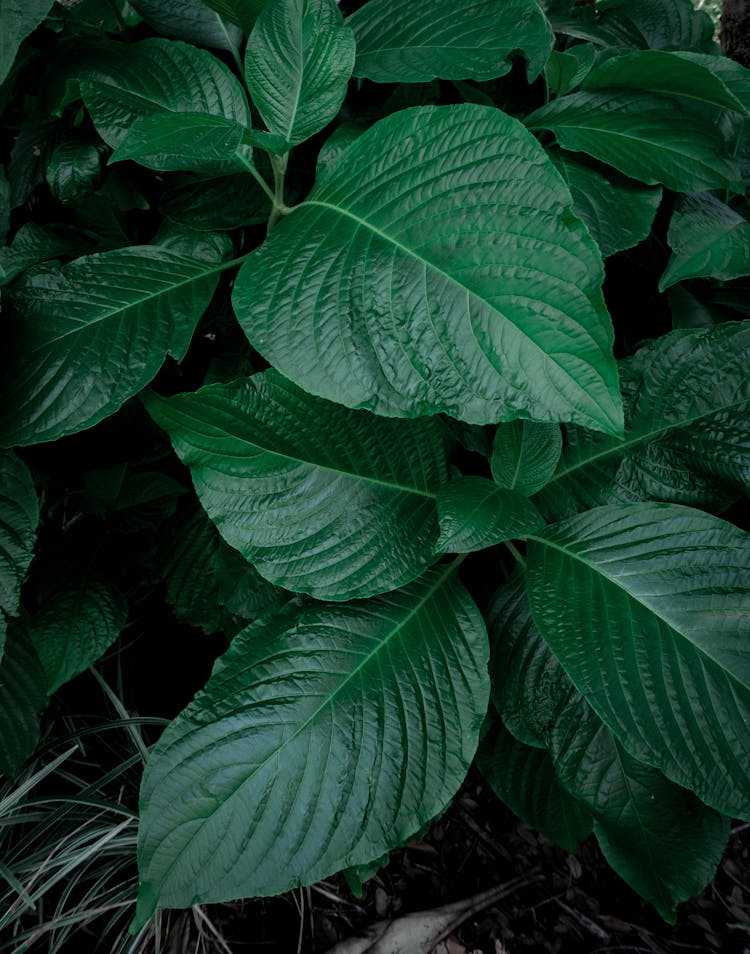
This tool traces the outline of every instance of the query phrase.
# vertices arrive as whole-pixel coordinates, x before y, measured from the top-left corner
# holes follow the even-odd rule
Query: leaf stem
[[[505,541],[504,544],[520,566],[525,569],[526,567],[526,561],[514,544],[510,541]]]
[[[241,152],[237,151],[235,155],[238,159],[245,167],[250,174],[254,177],[265,193],[273,205],[276,203],[276,196],[252,162],[249,162],[245,156]]]
[[[288,152],[281,156],[276,156],[269,153],[271,163],[274,175],[274,183],[275,187],[271,214],[270,214],[267,226],[267,234],[270,234],[280,217],[289,211],[284,202],[284,181],[286,173],[288,160]]]

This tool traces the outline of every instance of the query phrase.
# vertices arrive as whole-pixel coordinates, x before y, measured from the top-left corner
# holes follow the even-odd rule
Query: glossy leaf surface
[[[142,820],[139,835],[140,895],[136,923],[144,923],[157,905],[171,907],[244,896],[270,895],[321,879],[344,867],[367,863],[405,841],[443,809],[462,781],[474,755],[488,696],[486,629],[478,611],[449,566],[434,569],[408,587],[368,601],[340,605],[291,607],[242,631],[216,665],[206,688],[162,735],[147,766],[141,792]]]
[[[726,281],[750,274],[750,221],[709,193],[683,196],[675,207],[669,229],[668,240],[673,253],[659,283],[660,291],[687,279],[707,276]]]
[[[533,504],[520,493],[498,487],[495,482],[481,477],[462,477],[448,482],[438,492],[437,501],[440,529],[440,537],[436,545],[437,552],[454,553],[466,553],[476,551],[516,537],[522,536],[543,524],[543,519]]]
[[[29,635],[46,675],[48,693],[52,694],[62,685],[87,669],[109,648],[119,635],[127,620],[128,606],[124,596],[111,585],[79,578],[63,590],[57,592],[44,603],[29,625]]]
[[[122,50],[121,44],[112,44],[96,65],[82,71],[80,80],[83,97],[97,130],[108,145],[115,148],[125,139],[134,123],[144,117],[170,113],[197,112],[223,117],[249,127],[250,116],[246,98],[240,83],[223,63],[210,53],[180,42],[154,38],[144,40]]]
[[[8,618],[18,613],[21,585],[32,558],[39,515],[38,503],[31,475],[27,467],[14,452],[4,451],[0,453],[0,660],[2,657]]]
[[[675,191],[685,192],[732,187],[739,181],[739,170],[731,158],[723,135],[715,124],[713,115],[692,108],[684,102],[658,95],[618,90],[576,92],[543,106],[528,117],[526,122],[530,129],[545,129],[553,132],[560,146],[569,151],[585,153],[612,166],[625,175],[649,185],[662,184]]]
[[[537,533],[528,548],[528,590],[533,616],[541,632],[575,684],[607,726],[634,756],[656,767],[677,783],[694,791],[703,801],[729,816],[750,817],[750,744],[744,727],[750,717],[750,672],[746,651],[750,622],[750,535],[728,523],[702,512],[665,503],[603,506]]]
[[[201,0],[135,0],[132,5],[150,25],[163,34],[203,46],[225,50],[237,49],[242,39],[240,30],[232,23],[225,22],[217,12]]]
[[[552,48],[552,35],[549,25],[535,0],[506,0],[501,4],[488,0],[475,0],[459,5],[446,0],[371,0],[347,19],[356,36],[357,52],[355,75],[379,82],[423,82],[434,78],[487,80],[505,75],[511,69],[511,55],[519,51],[524,54],[529,82],[533,81],[543,69]]]
[[[212,297],[222,268],[221,257],[227,246],[212,237],[191,240],[192,257],[155,245],[138,247],[87,256],[61,268],[52,266],[36,270],[15,284],[11,300],[14,312],[5,321],[9,345],[4,375],[0,413],[0,442],[6,446],[45,441],[89,427],[111,414],[146,385],[158,371],[168,353],[180,360],[188,347],[195,325]]]
[[[750,322],[729,322],[715,327],[675,331],[641,349],[633,358],[621,363],[621,378],[626,408],[626,439],[620,442],[581,428],[567,428],[564,450],[558,468],[547,486],[534,499],[547,518],[564,516],[607,502],[654,498],[681,503],[710,505],[722,484],[740,487],[750,484],[750,385],[747,374],[747,355],[750,350]]]
[[[555,471],[562,449],[562,435],[559,425],[552,423],[544,424],[531,421],[520,420],[498,425],[493,441],[491,463],[493,480],[500,487],[517,491],[525,496],[531,496],[544,486]]]
[[[692,0],[661,0],[657,5],[650,0],[601,0],[597,5],[599,21],[606,44],[620,48],[630,46],[636,49],[655,49],[662,50],[683,49],[710,50],[713,46],[714,26],[708,12],[695,9]]]
[[[199,499],[225,539],[274,584],[320,598],[341,600],[388,591],[416,578],[433,560],[433,549],[438,534],[435,495],[446,478],[445,448],[437,421],[410,422],[377,418],[366,412],[356,412],[306,394],[272,371],[225,385],[216,385],[166,400],[150,395],[145,404],[156,421],[168,432],[178,455],[190,469]]]
[[[64,203],[74,202],[94,190],[99,184],[102,173],[102,158],[97,147],[89,143],[68,142],[59,146],[52,155],[46,170],[47,181],[54,196]]]
[[[247,260],[237,278],[233,298],[234,309],[252,345],[286,376],[309,391],[351,407],[364,407],[383,415],[415,417],[443,411],[471,423],[492,423],[525,415],[542,420],[572,419],[612,433],[621,429],[620,404],[611,349],[612,331],[600,292],[602,268],[597,249],[570,207],[571,199],[543,151],[516,120],[488,107],[466,105],[407,109],[377,123],[345,150],[346,161],[327,166],[307,200],[275,228],[268,241]]]
[[[585,223],[600,249],[603,258],[632,247],[646,238],[650,233],[662,196],[662,188],[646,186],[617,172],[558,149],[551,149],[549,155],[571,191],[576,213]]]
[[[355,41],[350,28],[343,23],[343,18],[334,0],[272,0],[260,15],[248,41],[245,57],[245,76],[252,99],[269,131],[280,136],[291,145],[302,142],[323,128],[339,112],[354,65]]]

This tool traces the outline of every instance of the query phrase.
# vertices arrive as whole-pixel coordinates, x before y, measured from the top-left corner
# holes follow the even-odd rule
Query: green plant
[[[131,609],[160,586],[181,619],[232,639],[204,687],[150,751],[140,796],[138,932],[158,909],[283,891],[346,868],[354,886],[447,807],[474,758],[495,789],[517,812],[571,851],[593,830],[610,864],[666,917],[709,881],[726,843],[729,816],[750,818],[747,483],[750,472],[747,292],[750,74],[715,47],[712,20],[685,0],[602,0],[594,8],[560,0],[481,0],[465,10],[445,1],[370,0],[343,15],[332,0],[196,0],[174,3],[85,1],[61,7],[44,0],[24,12],[0,3],[16,57],[2,88],[6,119],[18,132],[6,166],[3,325],[0,514],[4,656],[0,665],[0,769],[13,778],[38,742],[38,716],[54,690],[95,662],[116,640]]]

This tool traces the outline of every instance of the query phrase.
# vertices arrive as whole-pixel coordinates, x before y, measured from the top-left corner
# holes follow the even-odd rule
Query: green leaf
[[[406,109],[375,124],[346,149],[344,161],[326,167],[307,200],[278,224],[268,240],[250,256],[238,275],[233,296],[235,311],[251,343],[271,364],[308,391],[352,407],[365,407],[383,415],[413,417],[444,412],[471,423],[494,423],[522,416],[545,420],[573,420],[614,433],[622,427],[610,325],[601,294],[602,265],[596,247],[571,209],[571,198],[540,146],[516,121],[494,108],[468,105]]]
[[[449,0],[371,0],[347,19],[355,34],[357,45],[355,75],[379,82],[421,82],[436,78],[457,80],[468,79],[483,81],[505,75],[511,69],[511,55],[519,51],[525,56],[528,81],[532,82],[542,71],[552,48],[552,33],[548,23],[535,0],[506,0],[501,5],[493,0],[472,0],[468,3],[457,5]]]
[[[159,33],[203,46],[232,51],[238,48],[242,40],[241,31],[231,23],[225,23],[215,10],[200,0],[132,0],[132,5],[149,24]]]
[[[409,838],[443,810],[463,780],[475,752],[488,697],[486,630],[478,610],[456,578],[456,564],[432,569],[412,585],[382,597],[345,605],[299,606],[297,601],[279,613],[242,631],[216,665],[207,686],[167,730],[153,749],[142,780],[139,840],[140,894],[135,926],[143,924],[158,906],[175,907],[248,896],[270,896],[323,878],[345,867],[366,864]]]
[[[495,793],[513,812],[546,837],[569,852],[574,853],[592,830],[592,818],[588,809],[579,801],[571,796],[558,777],[551,756],[547,751],[525,745],[514,737],[499,721],[495,719],[489,732],[483,737],[477,755],[477,766]]]
[[[659,283],[659,289],[663,290],[681,281],[707,276],[726,281],[750,274],[750,222],[710,193],[682,196],[675,206],[669,229],[668,240],[673,252]]]
[[[416,579],[431,562],[438,531],[435,494],[446,477],[446,456],[439,425],[433,421],[412,422],[377,418],[368,413],[352,411],[304,393],[273,370],[225,385],[214,385],[166,400],[149,393],[144,399],[148,411],[169,434],[176,452],[191,471],[198,498],[226,541],[242,553],[266,579],[287,589],[309,593],[317,598],[341,600],[388,591]]]
[[[183,176],[177,177],[166,177],[159,209],[168,219],[200,231],[227,230],[266,222],[269,216],[270,206],[269,198],[251,175],[237,174],[206,180]]]
[[[491,465],[493,479],[500,487],[517,491],[525,496],[531,496],[545,485],[554,472],[562,452],[562,435],[559,425],[552,423],[546,424],[523,420],[498,425],[492,447]]]
[[[23,627],[17,623],[10,628],[4,653],[0,662],[0,773],[12,781],[17,777],[26,759],[33,751],[39,739],[39,715],[47,704],[46,676],[33,645]]]
[[[19,607],[21,585],[32,559],[39,513],[37,499],[31,475],[25,464],[12,451],[1,451],[0,456],[0,661],[2,657],[8,618],[16,615]]]
[[[243,163],[236,154],[243,141],[245,130],[238,122],[221,116],[198,112],[180,112],[145,116],[136,120],[112,154],[110,163],[130,159],[157,171],[170,171],[189,170],[206,174],[224,173],[246,167],[251,157]]]
[[[96,65],[85,68],[80,75],[81,90],[85,104],[99,133],[108,145],[115,148],[121,144],[136,121],[149,116],[199,112],[232,120],[249,128],[251,124],[249,110],[244,92],[237,78],[212,54],[180,42],[153,38],[132,45],[112,44],[104,48],[107,54]]]
[[[629,755],[581,696],[577,694],[577,704],[569,702],[553,731],[553,763],[563,783],[593,813],[595,834],[606,860],[622,878],[652,904],[667,922],[676,924],[675,906],[700,893],[713,878],[726,846],[729,835],[729,820],[701,803],[692,793],[672,783],[659,772]]]
[[[271,0],[259,16],[248,42],[245,55],[245,76],[251,97],[268,129],[294,145],[304,141],[323,128],[339,112],[354,65],[355,43],[351,29],[343,23],[343,18],[334,0]]]
[[[692,794],[668,781],[660,772],[630,757],[573,685],[534,624],[525,591],[524,573],[516,573],[494,596],[488,623],[492,646],[491,666],[493,701],[510,730],[528,744],[550,750],[533,757],[534,749],[527,749],[526,758],[552,777],[550,784],[563,784],[581,811],[594,816],[594,830],[610,865],[634,888],[656,906],[664,918],[673,922],[673,907],[700,891],[712,877],[727,838],[727,821],[703,805]],[[496,776],[502,774],[502,763],[495,765]],[[552,814],[558,795],[546,810]],[[512,776],[504,781],[509,787],[515,780]]]
[[[168,353],[180,361],[187,350],[195,325],[210,301],[222,270],[221,254],[227,247],[203,237],[192,239],[193,257],[154,245],[90,255],[65,266],[39,268],[23,277],[14,287],[10,300],[15,309],[5,320],[8,345],[0,405],[0,442],[5,446],[46,441],[87,428],[113,413],[129,398],[138,393],[156,374]]]
[[[660,50],[635,51],[607,59],[588,74],[582,85],[583,89],[589,91],[615,87],[635,90],[692,100],[719,109],[728,109],[745,115],[748,111],[741,101],[714,72],[698,60],[685,58],[679,54]]]
[[[603,258],[632,247],[642,241],[650,234],[654,219],[662,197],[662,188],[645,186],[616,172],[557,149],[552,148],[549,155],[572,193],[575,212],[585,223],[600,249]]]
[[[750,483],[750,388],[747,373],[747,355],[750,348],[750,322],[728,322],[717,327],[674,331],[642,349],[632,358],[621,363],[620,374],[625,399],[626,429],[624,442],[580,428],[567,428],[563,453],[555,475],[534,500],[546,518],[558,518],[602,503],[653,498],[709,506],[716,500],[717,485],[744,486]]]
[[[69,141],[62,144],[55,149],[46,170],[46,178],[53,195],[63,203],[72,203],[98,188],[102,175],[102,162],[99,150],[94,144]]]
[[[114,643],[126,623],[128,612],[127,602],[123,595],[109,583],[85,578],[80,573],[74,582],[45,600],[38,612],[29,623],[28,633],[46,674],[47,690],[50,695],[61,686],[86,670]]]
[[[177,618],[191,625],[200,627],[209,634],[221,630],[221,610],[214,570],[216,558],[221,544],[221,539],[215,527],[202,510],[197,510],[191,517],[185,518],[182,514],[165,529],[162,536],[161,556],[166,587],[166,597]]]
[[[693,108],[684,101],[653,94],[618,90],[597,92],[576,92],[547,104],[530,115],[525,122],[532,130],[545,129],[553,132],[560,146],[569,151],[585,153],[612,166],[625,175],[650,185],[662,184],[675,191],[686,192],[733,187],[740,179],[737,165],[729,156],[727,145],[712,113]]]
[[[17,231],[10,246],[0,248],[0,265],[5,273],[0,281],[0,285],[9,283],[27,269],[42,262],[61,257],[76,257],[92,250],[93,240],[79,229],[64,224],[40,225],[35,222],[27,222]]]
[[[703,512],[669,504],[644,503],[601,507],[534,534],[527,547],[527,585],[532,612],[539,629],[572,680],[610,730],[635,757],[661,770],[668,778],[696,793],[705,803],[730,816],[750,817],[750,741],[745,728],[750,717],[750,669],[746,647],[750,632],[750,534]]]
[[[2,26],[0,33],[0,84],[5,80],[12,66],[21,43],[44,20],[53,4],[54,0],[0,0],[0,22]]]
[[[558,96],[563,95],[578,87],[592,69],[596,56],[595,47],[590,43],[584,43],[571,46],[564,52],[556,50],[552,51],[544,69],[546,80],[551,91]]]
[[[621,48],[626,47],[660,49],[688,49],[709,51],[716,47],[713,40],[714,24],[706,10],[696,11],[691,0],[659,0],[658,4],[650,0],[599,0],[596,6],[599,17],[598,25],[603,32],[607,45]]]
[[[249,35],[259,15],[268,4],[269,0],[205,0],[206,5],[217,12],[224,18],[241,27],[245,34]]]
[[[276,611],[290,599],[290,594],[284,590],[269,583],[233,548],[220,541],[220,545],[216,553],[214,564],[214,572],[219,602],[225,611],[233,616],[246,621],[254,620]]]
[[[480,477],[463,477],[449,481],[441,488],[437,496],[440,534],[435,551],[445,553],[466,553],[478,550],[524,535],[542,525],[544,521],[534,505],[521,494],[507,489],[501,489],[493,481]]]

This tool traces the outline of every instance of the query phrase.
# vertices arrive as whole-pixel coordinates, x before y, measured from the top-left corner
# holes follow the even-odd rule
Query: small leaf
[[[590,812],[583,803],[571,796],[558,777],[550,754],[545,750],[528,746],[517,740],[498,720],[494,720],[491,729],[482,739],[477,756],[477,766],[497,796],[517,815],[543,835],[569,852],[574,853],[592,830],[593,822]]]
[[[732,188],[740,179],[738,166],[730,157],[725,138],[715,123],[713,113],[692,108],[685,101],[647,93],[609,90],[594,92],[580,91],[558,99],[537,110],[525,119],[529,128],[551,130],[562,149],[585,153],[612,166],[625,175],[650,185],[662,184],[678,192],[691,192],[707,189]],[[685,135],[685,128],[690,128],[690,136]]]
[[[236,174],[208,180],[183,177],[166,177],[159,209],[168,219],[200,231],[226,230],[267,222],[270,210],[269,198],[250,174]]]
[[[230,51],[238,48],[242,40],[241,31],[231,23],[224,23],[220,16],[201,0],[133,0],[132,5],[149,24],[159,33],[200,45]]]
[[[206,174],[226,172],[243,168],[245,164],[236,155],[244,136],[245,128],[235,121],[219,116],[198,112],[180,112],[145,116],[136,120],[112,154],[110,162],[130,159],[157,171],[189,170]]]
[[[269,0],[204,0],[205,4],[230,22],[240,26],[245,34],[249,35],[259,15],[268,4]]]
[[[22,41],[34,31],[43,21],[52,7],[54,0],[0,0],[0,22],[2,26],[0,33],[0,84],[3,83],[11,69]]]
[[[94,240],[80,229],[61,224],[41,225],[35,222],[27,222],[16,233],[11,244],[0,249],[0,265],[5,273],[0,281],[0,285],[10,283],[28,268],[46,261],[63,257],[74,258],[91,251],[94,245]]]
[[[233,297],[235,312],[252,345],[283,374],[308,391],[352,407],[364,407],[386,416],[415,417],[443,412],[473,424],[495,423],[521,416],[544,420],[572,419],[614,434],[621,430],[621,413],[612,348],[612,327],[601,296],[602,265],[595,245],[571,209],[571,198],[541,147],[518,122],[494,108],[468,105],[405,109],[375,124],[346,149],[344,161],[327,167],[307,199],[277,225],[267,241],[248,258],[237,277]]]
[[[494,482],[481,477],[462,477],[448,482],[438,491],[437,500],[440,529],[440,536],[436,545],[436,552],[449,553],[464,553],[476,551],[526,534],[542,525],[544,521],[534,505],[519,493],[498,487]]]
[[[46,170],[46,179],[54,196],[64,203],[72,203],[98,188],[102,175],[102,158],[96,146],[90,143],[66,142],[56,148],[51,157]]]
[[[600,166],[579,155],[573,155],[552,147],[549,155],[571,191],[576,213],[585,223],[600,249],[603,258],[632,247],[649,236],[662,196],[662,188],[646,186],[618,173],[613,169]]]
[[[710,193],[682,196],[675,207],[669,229],[668,240],[673,252],[659,283],[659,289],[663,290],[681,281],[706,276],[726,281],[750,274],[750,222]]]
[[[208,387],[166,400],[149,393],[143,400],[156,422],[166,429],[180,458],[190,468],[199,500],[225,539],[274,584],[320,598],[342,600],[391,590],[418,577],[433,560],[438,530],[435,496],[446,475],[446,454],[438,422],[390,420],[351,410],[306,394],[271,370],[247,379]]]
[[[291,606],[239,633],[217,665],[206,687],[166,730],[152,752],[142,781],[139,841],[140,898],[134,926],[144,924],[157,906],[176,907],[246,896],[269,896],[328,876],[344,867],[365,864],[403,842],[443,810],[463,780],[475,752],[488,696],[486,631],[478,610],[456,579],[455,565],[433,569],[408,587],[374,599],[342,605]]]
[[[16,616],[19,606],[21,585],[32,558],[39,515],[38,503],[31,475],[25,464],[12,451],[1,451],[0,456],[0,661],[2,657],[8,617]]]
[[[354,75],[383,83],[423,82],[435,78],[458,80],[469,79],[484,81],[505,75],[511,69],[511,55],[519,51],[526,57],[528,81],[532,82],[542,71],[552,48],[552,33],[548,23],[535,0],[505,0],[501,5],[492,0],[478,0],[458,5],[447,0],[371,0],[347,19],[353,30],[357,41],[357,58]]]
[[[545,77],[551,91],[558,96],[563,95],[578,87],[588,74],[594,65],[596,54],[595,47],[590,43],[584,43],[571,46],[565,52],[553,50],[545,67]]]
[[[117,410],[128,399],[140,391],[156,374],[168,353],[181,360],[186,351],[196,324],[210,301],[223,268],[217,243],[206,238],[192,239],[192,257],[152,245],[90,255],[63,267],[41,267],[17,282],[10,297],[14,311],[5,318],[8,345],[0,406],[0,442],[6,446],[44,442],[91,426]]]
[[[245,57],[245,76],[252,99],[268,129],[293,145],[304,141],[323,128],[339,112],[354,65],[355,41],[350,28],[343,23],[343,18],[334,0],[271,0],[260,14],[248,41]]]
[[[12,781],[17,777],[25,761],[37,745],[39,738],[39,716],[47,703],[46,677],[33,645],[24,629],[19,623],[10,627],[4,653],[0,662],[0,773]]]
[[[534,621],[572,680],[610,730],[635,757],[661,770],[669,779],[695,792],[703,802],[732,817],[750,817],[750,742],[744,727],[750,718],[750,668],[745,648],[750,637],[750,534],[701,511],[668,504],[644,503],[601,507],[534,534],[527,549],[527,585]]]
[[[228,68],[210,53],[177,41],[153,38],[130,45],[116,43],[103,47],[100,60],[82,70],[79,79],[84,102],[99,133],[108,145],[115,148],[127,137],[132,126],[138,119],[172,113],[202,113],[225,118],[247,127],[251,125],[248,104],[241,85]]]
[[[518,420],[505,424],[498,425],[493,442],[491,461],[493,479],[499,487],[517,491],[525,496],[531,496],[544,486],[555,471],[562,449],[562,435],[559,425],[554,423],[547,424],[524,420]]]
[[[127,602],[122,594],[109,584],[94,580],[84,580],[80,575],[77,580],[45,601],[30,622],[28,633],[46,674],[47,692],[51,695],[61,686],[87,669],[114,643],[125,625],[128,612]]]

